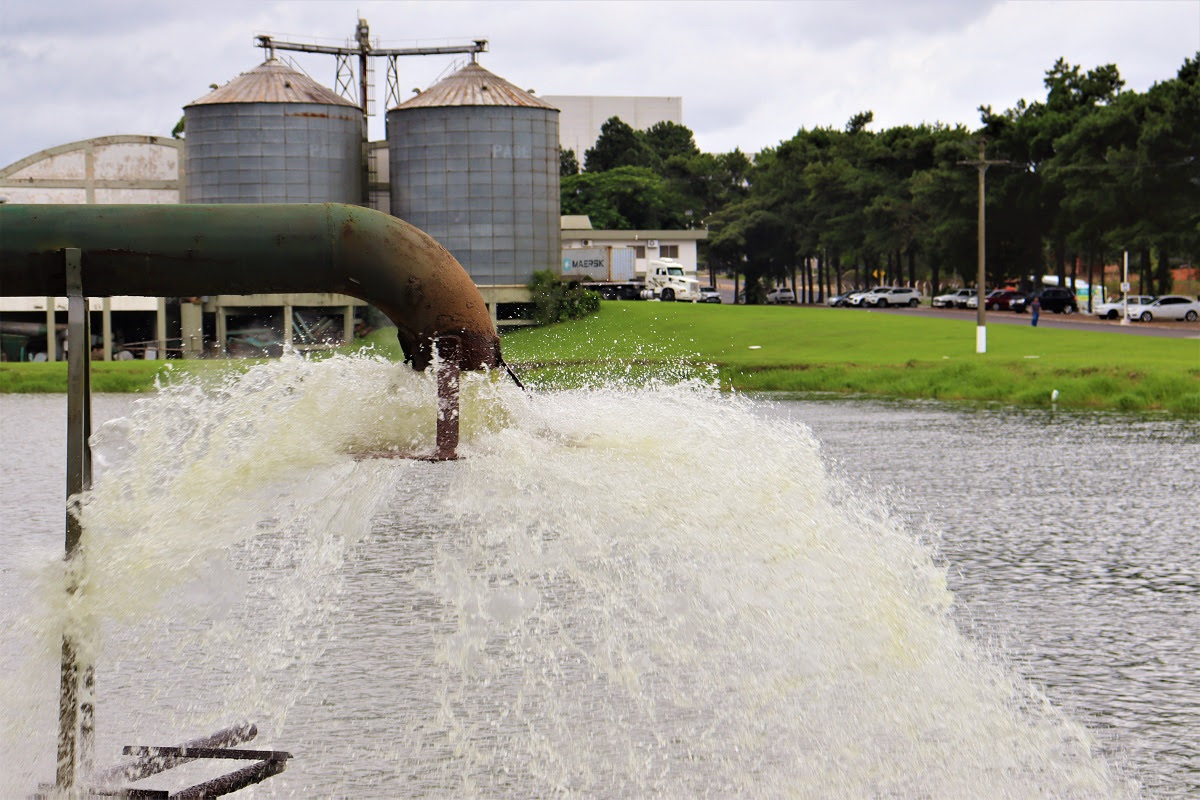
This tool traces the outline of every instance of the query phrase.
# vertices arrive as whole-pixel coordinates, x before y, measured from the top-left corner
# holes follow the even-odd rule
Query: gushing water
[[[1096,754],[1091,735],[1014,677],[1001,658],[962,634],[951,617],[953,599],[930,546],[895,520],[883,503],[849,487],[823,465],[817,443],[803,426],[780,426],[754,410],[756,401],[719,393],[704,382],[525,394],[490,375],[464,379],[462,460],[442,464],[372,456],[433,451],[433,379],[379,360],[339,358],[317,363],[285,357],[212,388],[190,383],[166,388],[96,434],[97,484],[79,507],[85,526],[83,592],[69,605],[57,563],[40,569],[36,607],[4,621],[25,653],[15,692],[6,692],[0,771],[19,794],[52,775],[58,647],[64,624],[78,635],[99,673],[98,761],[112,761],[122,744],[171,744],[248,717],[259,723],[270,745],[296,755],[287,772],[256,789],[256,796],[623,797],[1107,797],[1137,793]]]

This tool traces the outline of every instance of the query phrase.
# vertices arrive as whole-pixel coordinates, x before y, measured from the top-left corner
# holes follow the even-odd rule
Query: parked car
[[[831,296],[827,299],[827,304],[831,307],[844,307],[850,304],[850,297],[857,292],[847,291],[837,295]]]
[[[699,302],[714,303],[721,303],[722,301],[721,296],[718,289],[714,287],[701,286],[699,292],[700,290]]]
[[[1012,301],[1010,307],[1014,312],[1021,313],[1027,312],[1034,298],[1039,298],[1042,312],[1049,312],[1069,314],[1077,313],[1079,309],[1076,297],[1069,289],[1056,287],[1047,287],[1034,292],[1023,298]]]
[[[1155,319],[1164,320],[1181,320],[1193,322],[1200,318],[1200,304],[1195,297],[1172,295],[1160,297],[1147,304],[1129,305],[1128,310],[1128,315],[1131,320],[1149,322]]]
[[[777,287],[766,294],[766,303],[771,304],[782,304],[787,303],[791,304],[796,302],[795,294],[792,289],[785,287]]]
[[[1094,314],[1098,317],[1111,320],[1119,319],[1126,304],[1119,300],[1102,303],[1094,307]],[[1126,298],[1130,307],[1137,305],[1148,305],[1154,302],[1155,297],[1147,295],[1131,295]]]
[[[874,307],[904,306],[917,307],[920,303],[920,294],[917,289],[906,287],[884,287],[864,297],[864,301]]]
[[[933,298],[931,305],[936,308],[966,308],[967,300],[976,294],[975,290],[966,288],[953,291]]]
[[[1019,298],[1023,298],[1024,294],[1017,291],[1005,289],[997,289],[989,293],[985,300],[985,310],[1009,310],[1013,301]],[[974,306],[977,307],[977,300]]]
[[[888,292],[890,287],[879,286],[863,291],[855,293],[850,297],[850,305],[856,307],[869,307],[875,305],[877,297]]]

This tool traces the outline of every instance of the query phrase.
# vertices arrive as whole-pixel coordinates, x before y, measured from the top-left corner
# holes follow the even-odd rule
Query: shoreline
[[[1050,407],[1055,390],[1059,410],[1165,413],[1200,420],[1200,339],[1110,335],[1102,321],[1089,321],[1086,331],[1001,323],[989,332],[989,353],[974,354],[974,314],[932,316],[807,307],[609,302],[593,317],[541,328],[521,328],[502,335],[506,360],[532,388],[548,389],[695,378],[714,381],[725,391],[822,393],[829,395],[996,404],[1021,408]],[[154,391],[159,380],[209,375],[247,368],[259,360],[226,360],[93,362],[92,387],[95,393]],[[65,393],[66,363],[0,363],[0,393]],[[342,354],[369,352],[399,361],[403,357],[390,328],[336,351]]]

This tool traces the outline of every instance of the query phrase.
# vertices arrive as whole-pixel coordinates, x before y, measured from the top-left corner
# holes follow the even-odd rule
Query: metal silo
[[[197,203],[363,202],[363,116],[359,107],[274,58],[269,60],[185,107],[185,185],[182,202]]]
[[[559,129],[557,109],[473,63],[386,113],[392,214],[420,227],[447,247],[479,285],[525,285],[536,270],[556,270],[560,261]]]

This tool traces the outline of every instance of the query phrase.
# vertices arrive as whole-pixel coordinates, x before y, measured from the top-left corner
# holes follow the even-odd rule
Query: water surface
[[[439,464],[363,456],[432,448],[432,382],[380,362],[335,359],[318,365],[283,359],[215,390],[183,387],[152,398],[98,397],[98,478],[84,511],[90,538],[88,596],[68,606],[55,565],[61,545],[63,398],[0,396],[0,443],[5,459],[0,587],[1,669],[9,688],[0,704],[0,793],[20,795],[52,775],[58,641],[65,618],[88,643],[100,681],[98,762],[111,763],[122,744],[170,744],[249,717],[261,725],[259,745],[294,752],[290,768],[252,793],[264,797],[759,796],[763,797],[1186,796],[1196,791],[1200,729],[1194,697],[1198,556],[1189,550],[1200,436],[1188,423],[856,403],[774,402],[721,395],[702,385],[526,396],[487,379],[468,384],[462,462]]]

